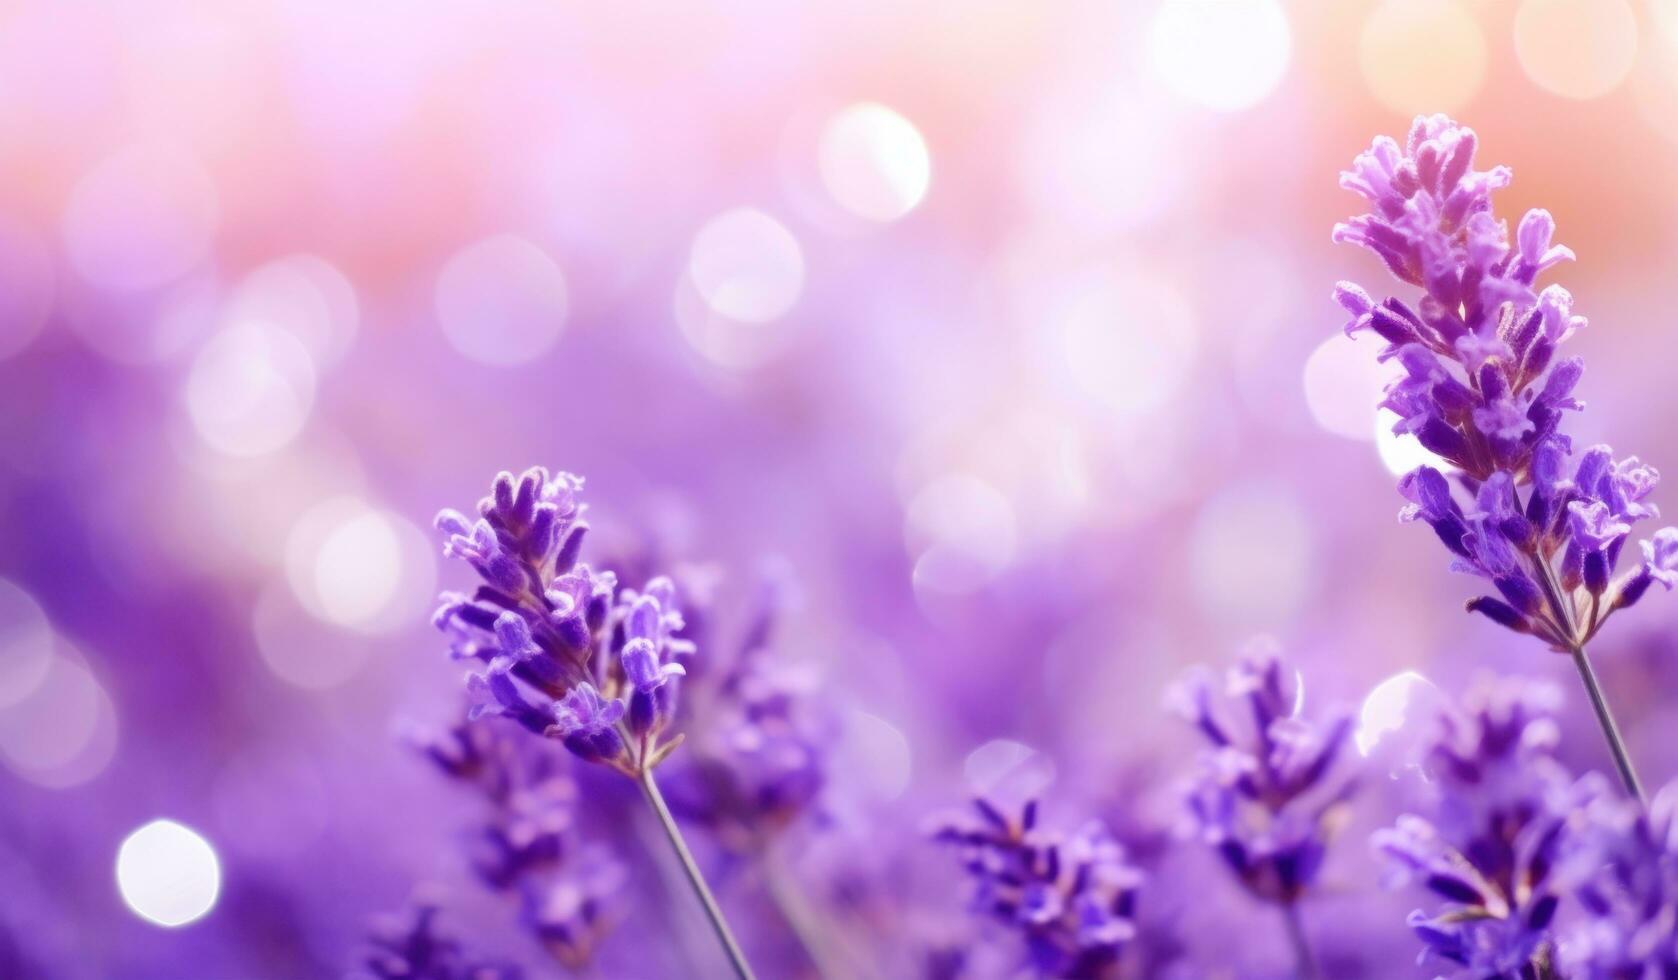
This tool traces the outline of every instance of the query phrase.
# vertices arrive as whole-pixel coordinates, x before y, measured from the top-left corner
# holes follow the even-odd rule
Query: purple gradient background
[[[960,920],[958,883],[913,843],[926,814],[961,797],[967,753],[992,738],[1021,740],[1054,758],[1059,816],[1095,809],[1122,827],[1161,819],[1190,742],[1159,709],[1162,687],[1188,663],[1224,661],[1253,632],[1277,634],[1304,669],[1312,702],[1358,704],[1381,679],[1412,669],[1451,689],[1483,667],[1572,681],[1569,665],[1459,613],[1466,592],[1426,533],[1394,526],[1399,499],[1372,442],[1326,431],[1305,396],[1305,362],[1342,322],[1326,295],[1336,278],[1373,276],[1368,257],[1328,244],[1331,222],[1356,209],[1334,176],[1376,132],[1402,132],[1408,116],[1371,96],[1359,55],[1371,4],[1289,5],[1286,66],[1273,92],[1238,112],[1202,109],[1162,82],[1147,50],[1152,5],[860,4],[593,5],[19,4],[0,11],[0,576],[34,598],[80,686],[39,688],[0,710],[0,964],[31,977],[333,976],[350,962],[367,920],[429,882],[448,889],[450,916],[481,947],[534,959],[452,845],[471,808],[397,745],[400,725],[447,720],[459,689],[428,619],[431,592],[467,581],[434,553],[431,514],[474,502],[496,470],[539,463],[586,474],[598,549],[716,563],[740,589],[766,556],[792,568],[802,597],[781,646],[824,666],[850,726],[832,791],[860,816],[858,852],[915,881],[874,943],[907,976],[920,941]],[[1678,469],[1670,298],[1678,250],[1675,160],[1678,43],[1641,7],[1638,66],[1606,96],[1570,101],[1533,83],[1510,42],[1517,3],[1462,3],[1484,34],[1484,78],[1454,111],[1481,133],[1483,158],[1515,167],[1503,212],[1546,206],[1581,260],[1561,274],[1592,324],[1574,343],[1589,363],[1575,435]],[[233,294],[255,269],[302,252],[329,262],[355,296],[342,351],[304,350],[309,405],[294,436],[260,453],[208,438],[188,396],[210,340],[240,325]],[[510,367],[474,362],[441,329],[437,278],[460,249],[500,234],[541,249],[564,278],[563,331],[540,356]],[[804,275],[793,306],[764,325],[727,328],[766,345],[753,364],[721,364],[691,343],[693,239],[718,214],[745,205],[770,214],[797,240]],[[932,171],[924,202],[891,224],[844,215],[814,165],[823,120],[864,99],[892,106],[924,136]],[[324,500],[358,499],[398,534],[400,572],[369,631],[313,616],[293,593],[324,574],[303,520]],[[1672,605],[1655,599],[1630,614],[1597,645],[1600,668],[1650,782],[1675,775]],[[160,930],[125,907],[111,870],[123,837],[159,816],[193,826],[219,853],[223,891],[206,918]],[[1323,929],[1324,959],[1347,975],[1407,975],[1406,898],[1380,894],[1359,835],[1386,815],[1371,801],[1328,875],[1345,928]],[[1159,901],[1178,913],[1196,962],[1274,976],[1282,942],[1198,854],[1170,857]],[[630,922],[604,955],[607,976],[706,975],[675,943],[636,943],[628,932],[677,935],[695,925],[661,909],[656,868],[636,857]],[[768,976],[803,969],[745,873],[720,888]],[[152,178],[101,192],[97,176],[138,145],[157,155]],[[1583,715],[1564,749],[1582,767],[1604,763]],[[1345,419],[1373,389],[1353,380],[1333,405]],[[313,683],[300,687],[271,665],[298,658]],[[1260,936],[1233,955],[1216,938],[1232,929]],[[0,602],[0,634],[28,620]],[[1178,910],[1186,881],[1211,894]],[[827,874],[814,850],[800,873]]]

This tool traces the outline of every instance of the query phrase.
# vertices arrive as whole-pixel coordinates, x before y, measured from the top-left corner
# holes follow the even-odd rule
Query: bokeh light
[[[877,103],[860,103],[844,109],[829,121],[820,138],[818,159],[822,181],[835,202],[856,216],[875,222],[896,221],[917,206],[926,195],[931,179],[931,159],[924,139],[914,125],[895,110]]]
[[[1348,438],[1366,440],[1375,438],[1369,420],[1394,369],[1391,365],[1377,361],[1372,344],[1366,340],[1356,342],[1337,333],[1325,340],[1312,352],[1304,366],[1304,388],[1307,405],[1315,421],[1326,430]]]
[[[275,677],[293,687],[314,691],[330,690],[342,686],[357,677],[373,657],[366,638],[325,622],[302,604],[285,582],[274,582],[263,590],[252,607],[250,629],[257,653],[264,667]]]
[[[1266,98],[1279,85],[1292,53],[1292,38],[1286,15],[1277,0],[1163,0],[1153,17],[1148,36],[1148,49],[1153,67],[1169,87],[1183,97],[1211,109],[1229,111],[1249,108]]]
[[[566,277],[554,259],[533,242],[505,233],[467,246],[450,258],[437,278],[434,301],[436,316],[449,343],[466,358],[491,366],[506,367],[533,361],[553,348],[563,331],[570,308],[570,298]]]
[[[1443,461],[1425,448],[1412,434],[1395,432],[1393,428],[1397,418],[1387,410],[1376,413],[1375,422],[1371,430],[1380,460],[1390,473],[1397,475],[1408,474],[1421,465],[1444,466]]]
[[[988,583],[1012,562],[1016,548],[1016,520],[1012,503],[995,487],[972,474],[951,473],[936,480],[917,492],[908,506],[905,519],[905,534],[910,554],[914,558],[913,581],[916,588],[953,595],[970,592]]]
[[[1312,584],[1311,571],[1315,548],[1313,529],[1296,495],[1279,483],[1257,482],[1224,490],[1205,505],[1194,524],[1190,540],[1192,587],[1202,607],[1217,619],[1247,628],[1280,626],[1290,621],[1309,595]]]
[[[211,448],[232,456],[259,456],[279,450],[291,442],[303,429],[315,400],[316,368],[302,344],[286,330],[259,323],[240,323],[225,328],[211,338],[196,356],[184,388],[185,405],[198,436]]]
[[[124,839],[116,856],[115,874],[121,896],[132,912],[144,920],[165,927],[180,927],[204,917],[215,905],[221,888],[220,862],[208,841],[196,831],[172,820],[158,819],[141,826]]]
[[[205,258],[218,218],[215,188],[200,164],[185,150],[164,144],[130,146],[98,164],[77,185],[63,217],[64,244],[76,271],[90,283],[111,289],[134,290],[157,287],[182,276]]]
[[[295,255],[267,263],[247,275],[232,293],[226,314],[227,322],[237,324],[249,323],[285,330],[300,342],[316,366],[324,369],[342,359],[353,341],[359,324],[359,308],[354,288],[341,272],[325,260],[313,255]]]
[[[1384,680],[1374,687],[1362,702],[1354,738],[1360,753],[1367,756],[1386,738],[1413,722],[1420,721],[1429,708],[1437,709],[1440,693],[1434,684],[1418,672],[1405,671]]]
[[[1638,47],[1637,18],[1626,0],[1523,0],[1514,18],[1515,50],[1522,68],[1535,85],[1561,96],[1574,99],[1591,99],[1610,93],[1627,77],[1635,63]]]
[[[0,758],[15,775],[43,787],[62,790],[88,782],[105,771],[117,747],[116,714],[108,694],[78,653],[60,645],[49,661],[43,677],[20,699],[0,709]]]
[[[1369,15],[1359,41],[1359,65],[1371,91],[1384,106],[1405,114],[1454,112],[1466,105],[1480,89],[1485,79],[1487,59],[1486,40],[1473,10],[1461,0],[1384,0]]]
[[[868,712],[857,710],[848,713],[844,721],[838,764],[847,769],[856,785],[873,801],[884,802],[899,798],[909,788],[913,774],[911,745],[901,730],[886,720]]]
[[[740,207],[712,218],[696,235],[690,253],[688,273],[697,292],[710,309],[729,319],[751,323],[770,321],[786,314],[797,301],[803,288],[805,272],[803,254],[796,238],[777,220],[760,210]]]
[[[425,612],[436,582],[434,548],[426,535],[406,519],[349,496],[322,501],[299,518],[285,543],[287,576],[297,601],[325,623],[364,633],[388,632],[405,627]]]
[[[1055,305],[1041,311],[1044,326],[1059,343],[1059,354],[1076,390],[1120,421],[1144,418],[1171,398],[1188,377],[1199,346],[1199,330],[1194,311],[1182,293],[1163,278],[1095,273],[1065,284],[1063,294],[1048,301]]]
[[[1037,750],[1015,739],[999,738],[982,743],[967,754],[961,765],[966,787],[970,792],[999,802],[1035,799],[1054,783],[1058,772],[1053,760]]]
[[[54,651],[55,634],[43,611],[32,596],[20,586],[0,577],[0,710],[12,705],[31,695],[43,682],[51,668]]]

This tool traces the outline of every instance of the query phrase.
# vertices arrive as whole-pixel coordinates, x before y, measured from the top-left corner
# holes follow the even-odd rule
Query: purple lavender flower
[[[375,923],[369,937],[369,949],[360,971],[351,976],[382,980],[522,980],[523,972],[513,965],[479,960],[466,955],[458,941],[437,930],[438,909],[434,904],[420,903],[405,915],[388,917]]]
[[[449,636],[452,656],[484,665],[466,679],[474,717],[505,716],[533,733],[556,737],[580,757],[634,775],[658,763],[676,743],[659,741],[676,708],[675,680],[686,672],[679,660],[694,650],[681,636],[683,622],[671,579],[656,576],[642,592],[618,588],[616,576],[579,563],[585,526],[580,477],[535,467],[516,479],[505,471],[496,478],[491,494],[480,502],[476,522],[450,509],[438,514],[437,527],[447,535],[443,553],[468,561],[485,581],[472,596],[445,592],[433,622]]]
[[[1649,498],[1659,473],[1634,457],[1616,460],[1609,446],[1593,446],[1577,456],[1560,426],[1564,413],[1584,408],[1572,394],[1584,371],[1580,358],[1557,359],[1560,345],[1587,322],[1573,313],[1571,294],[1556,284],[1537,291],[1536,277],[1574,254],[1551,241],[1556,227],[1550,213],[1534,208],[1521,219],[1512,248],[1505,223],[1493,216],[1491,195],[1512,179],[1508,168],[1475,171],[1476,135],[1443,115],[1417,117],[1404,148],[1382,136],[1341,175],[1341,185],[1364,196],[1372,210],[1335,226],[1333,240],[1364,246],[1379,256],[1396,278],[1423,291],[1414,307],[1396,296],[1377,301],[1357,285],[1341,282],[1333,296],[1351,316],[1347,333],[1372,332],[1386,341],[1380,359],[1396,359],[1404,373],[1389,385],[1382,406],[1399,416],[1394,431],[1410,434],[1441,460],[1464,494],[1460,502],[1444,472],[1426,465],[1405,476],[1398,487],[1408,501],[1400,519],[1428,523],[1455,558],[1452,567],[1487,579],[1492,591],[1470,600],[1466,607],[1516,632],[1532,634],[1573,657],[1625,787],[1638,797],[1642,789],[1586,653],[1586,646],[1613,613],[1637,602],[1655,580],[1672,587],[1678,530],[1667,528],[1642,544],[1644,563],[1615,579],[1615,570],[1634,523],[1659,515]]]
[[[1295,903],[1319,873],[1329,842],[1345,816],[1345,805],[1354,788],[1351,780],[1335,777],[1335,763],[1351,732],[1351,718],[1339,713],[1320,724],[1302,718],[1296,685],[1272,644],[1253,643],[1226,676],[1225,698],[1241,705],[1228,718],[1220,711],[1211,673],[1195,670],[1171,692],[1169,700],[1209,743],[1186,797],[1192,831],[1220,854],[1246,890],[1263,901],[1284,905]]]
[[[1379,357],[1396,359],[1405,373],[1389,385],[1383,406],[1399,416],[1394,431],[1411,434],[1447,464],[1469,500],[1460,504],[1441,470],[1426,465],[1403,479],[1399,489],[1410,502],[1401,517],[1428,522],[1457,559],[1453,567],[1487,578],[1495,592],[1473,600],[1468,607],[1511,629],[1536,634],[1564,652],[1584,646],[1613,611],[1638,600],[1658,572],[1672,568],[1670,547],[1655,561],[1658,542],[1675,540],[1667,531],[1644,543],[1645,563],[1614,582],[1613,571],[1633,523],[1658,514],[1646,503],[1659,474],[1633,457],[1616,462],[1607,446],[1592,447],[1574,461],[1571,441],[1560,430],[1563,413],[1583,408],[1572,394],[1583,372],[1582,360],[1557,358],[1560,345],[1587,322],[1572,313],[1572,296],[1558,285],[1536,288],[1537,275],[1574,255],[1552,241],[1554,221],[1546,210],[1530,210],[1520,221],[1512,246],[1505,224],[1493,216],[1490,194],[1511,182],[1509,169],[1474,170],[1477,136],[1444,116],[1417,117],[1405,148],[1382,136],[1341,177],[1341,185],[1364,196],[1372,210],[1335,227],[1334,240],[1364,246],[1379,256],[1395,277],[1424,291],[1415,307],[1394,296],[1378,301],[1353,283],[1338,284],[1334,297],[1351,316],[1347,333],[1373,332],[1387,343]]]
[[[1567,865],[1583,915],[1564,933],[1560,958],[1570,980],[1653,980],[1678,975],[1678,781],[1658,791],[1646,809],[1635,800],[1626,799],[1593,774],[1582,779],[1570,837],[1573,853]]]
[[[605,847],[595,846],[581,849],[541,881],[539,886],[522,888],[521,921],[555,959],[573,969],[580,969],[588,963],[598,942],[616,924],[627,874],[623,866]]]
[[[1351,718],[1340,712],[1317,724],[1304,718],[1302,691],[1270,641],[1251,643],[1225,678],[1225,699],[1242,704],[1232,717],[1219,712],[1210,671],[1196,669],[1169,693],[1168,702],[1209,742],[1185,794],[1189,830],[1217,853],[1250,896],[1281,908],[1301,977],[1320,975],[1298,906],[1323,866],[1329,844],[1345,820],[1355,781],[1336,775],[1336,762],[1351,733]]]
[[[1433,914],[1413,911],[1408,922],[1424,944],[1420,960],[1443,959],[1463,978],[1542,976],[1551,963],[1553,947],[1552,927],[1562,895],[1554,870],[1565,829],[1568,774],[1553,756],[1558,730],[1553,717],[1560,697],[1551,685],[1506,679],[1483,679],[1466,697],[1463,708],[1444,714],[1422,764],[1434,795],[1430,818],[1408,814],[1372,838],[1376,851],[1389,861],[1389,885],[1417,882],[1445,904]]]
[[[603,847],[582,848],[577,842],[575,813],[578,791],[561,751],[547,743],[521,736],[515,731],[471,720],[434,735],[412,737],[413,744],[449,777],[474,789],[487,805],[487,816],[469,840],[473,868],[489,888],[516,897],[524,923],[556,960],[574,969],[587,963],[616,920],[615,910],[624,875],[622,867]]]
[[[825,787],[830,750],[838,736],[838,725],[815,692],[820,680],[815,672],[784,660],[773,645],[774,628],[785,600],[785,583],[772,579],[763,583],[757,608],[747,625],[739,650],[727,669],[694,690],[695,715],[704,719],[703,729],[688,755],[688,764],[675,774],[670,790],[672,808],[683,815],[712,827],[722,842],[740,852],[760,851],[772,837],[809,809]]]
[[[1070,836],[1053,835],[1037,827],[1038,802],[1026,802],[1017,817],[1011,817],[983,797],[974,800],[974,815],[963,813],[940,823],[934,838],[958,848],[966,871],[975,881],[974,904],[977,911],[1022,939],[1029,964],[1040,976],[1089,977],[1109,975],[1136,936],[1135,907],[1143,875],[1128,862],[1124,849],[1099,821],[1092,821]]]
[[[666,834],[738,977],[749,980],[752,971],[663,797],[652,771],[683,739],[660,739],[676,712],[677,679],[687,672],[680,659],[694,653],[670,578],[654,576],[641,592],[618,588],[616,576],[579,563],[584,532],[581,478],[536,467],[516,479],[506,471],[498,475],[474,522],[449,509],[437,515],[436,526],[446,534],[445,555],[466,559],[485,581],[471,597],[446,592],[433,622],[450,637],[451,656],[485,663],[484,671],[468,676],[469,719],[505,715],[533,734],[556,738],[576,757],[610,767],[636,781]],[[574,953],[585,959],[590,935],[604,919],[595,900],[614,877],[584,874],[567,867],[564,881],[549,881],[538,895],[526,894],[526,920],[562,959]]]

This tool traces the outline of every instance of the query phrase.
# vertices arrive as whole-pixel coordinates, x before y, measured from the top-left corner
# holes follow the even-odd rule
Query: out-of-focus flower
[[[578,756],[634,775],[657,764],[677,743],[659,741],[675,712],[677,679],[686,672],[680,661],[694,651],[682,636],[683,622],[671,579],[655,576],[642,591],[619,587],[615,575],[578,563],[586,526],[579,477],[535,467],[516,479],[508,472],[499,473],[474,522],[452,509],[439,513],[435,524],[446,536],[444,555],[466,560],[485,581],[472,596],[446,592],[433,622],[449,636],[454,657],[482,662],[482,670],[467,677],[473,718],[501,714],[534,733],[557,737]]]
[[[1659,791],[1646,809],[1635,800],[1626,799],[1594,774],[1581,780],[1584,801],[1574,809],[1570,842],[1574,853],[1566,864],[1582,914],[1563,935],[1560,958],[1570,980],[1653,980],[1678,975],[1678,781]]]
[[[1378,302],[1362,288],[1342,281],[1334,297],[1351,316],[1347,333],[1373,332],[1387,342],[1379,357],[1397,359],[1404,373],[1388,387],[1382,406],[1398,415],[1395,431],[1409,434],[1451,466],[1468,499],[1466,507],[1456,499],[1446,475],[1427,465],[1404,477],[1399,490],[1410,502],[1400,517],[1429,523],[1455,557],[1454,568],[1487,578],[1495,592],[1472,600],[1467,607],[1511,629],[1537,635],[1565,652],[1583,647],[1612,612],[1638,601],[1653,580],[1672,583],[1676,531],[1669,528],[1643,544],[1645,563],[1613,582],[1614,570],[1634,522],[1659,515],[1645,500],[1658,482],[1658,472],[1633,457],[1616,461],[1608,446],[1591,447],[1574,461],[1572,442],[1559,429],[1564,412],[1584,407],[1572,394],[1584,369],[1580,358],[1556,359],[1561,344],[1587,322],[1572,313],[1572,296],[1557,284],[1536,291],[1537,275],[1574,255],[1552,241],[1555,224],[1548,212],[1535,208],[1522,217],[1511,244],[1506,225],[1492,213],[1491,195],[1511,182],[1508,167],[1474,170],[1476,134],[1442,115],[1417,117],[1404,147],[1382,136],[1341,177],[1341,185],[1364,196],[1372,210],[1336,226],[1333,238],[1374,251],[1398,280],[1424,290],[1417,306],[1392,296]]]
[[[839,727],[817,692],[819,678],[814,670],[781,658],[773,640],[787,589],[781,581],[765,581],[735,658],[721,674],[696,684],[691,702],[702,731],[689,744],[687,764],[675,773],[668,788],[672,807],[683,816],[711,827],[721,841],[739,851],[753,851],[812,807],[826,785],[830,753]]]
[[[517,898],[523,922],[556,960],[573,968],[586,964],[616,921],[618,901],[625,875],[622,866],[604,847],[582,847],[577,840],[575,814],[577,787],[567,768],[565,754],[549,744],[485,722],[468,721],[443,732],[414,739],[417,748],[450,777],[475,789],[488,805],[485,821],[470,837],[471,865],[488,887]]]
[[[1553,951],[1551,929],[1562,897],[1554,870],[1567,819],[1568,774],[1552,755],[1558,732],[1553,717],[1560,697],[1551,685],[1508,678],[1487,678],[1470,691],[1461,709],[1442,714],[1438,731],[1425,756],[1424,767],[1435,795],[1429,817],[1408,814],[1372,838],[1377,852],[1389,861],[1389,884],[1417,883],[1445,902],[1434,914],[1412,911],[1408,922],[1424,943],[1421,960],[1442,959],[1462,978],[1523,977],[1549,967]]]
[[[420,903],[403,915],[386,917],[376,922],[370,931],[368,949],[359,971],[352,972],[352,977],[382,980],[522,980],[525,973],[514,965],[481,960],[466,954],[458,940],[439,931],[437,924],[439,910],[434,904]]]
[[[1069,836],[1052,834],[1037,827],[1039,803],[1027,801],[1016,816],[1011,816],[983,797],[976,798],[972,810],[939,822],[933,837],[958,849],[965,868],[975,883],[974,910],[1022,939],[1031,968],[1041,975],[1061,977],[1094,977],[1108,975],[1136,935],[1135,910],[1143,874],[1129,863],[1124,849],[1099,821],[1091,821]]]
[[[1218,697],[1211,671],[1195,670],[1172,690],[1169,700],[1176,711],[1208,741],[1186,795],[1190,830],[1220,855],[1249,894],[1264,901],[1286,906],[1295,903],[1320,872],[1331,839],[1343,821],[1355,781],[1338,775],[1336,763],[1351,733],[1351,718],[1340,712],[1319,723],[1303,718],[1296,684],[1273,644],[1256,641],[1227,674],[1223,698]],[[1221,711],[1218,701],[1232,702]]]

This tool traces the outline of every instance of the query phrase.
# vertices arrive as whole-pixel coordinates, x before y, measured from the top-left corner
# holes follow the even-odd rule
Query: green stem
[[[687,845],[659,789],[650,769],[642,769],[636,778],[644,795],[662,827],[686,874],[689,882],[702,905],[713,928],[739,980],[755,980],[751,967],[732,933],[725,917]]]
[[[849,947],[842,944],[829,944],[825,939],[816,913],[810,906],[798,885],[788,880],[779,867],[778,855],[767,849],[763,855],[762,870],[770,897],[821,977],[877,977],[878,973],[870,964],[859,962]]]
[[[1599,683],[1583,644],[1574,646],[1571,655],[1589,695],[1596,716],[1612,756],[1620,778],[1627,792],[1640,802],[1646,802],[1643,790],[1634,768],[1630,755]]]

